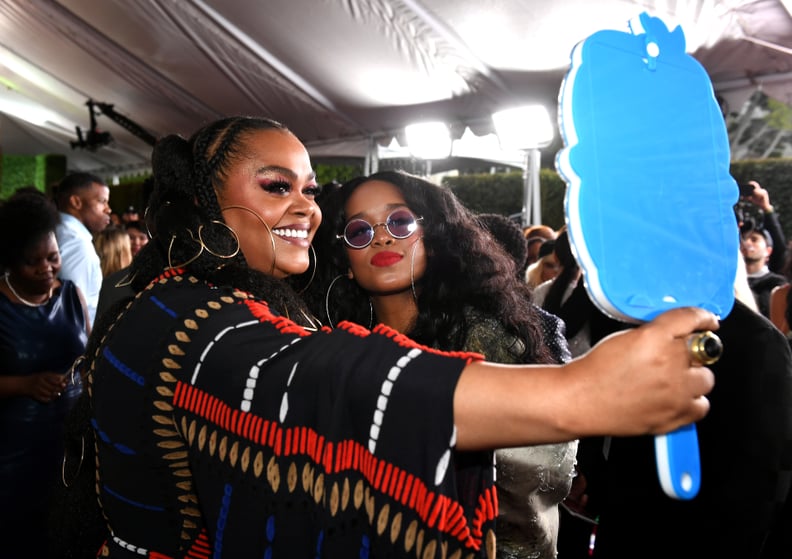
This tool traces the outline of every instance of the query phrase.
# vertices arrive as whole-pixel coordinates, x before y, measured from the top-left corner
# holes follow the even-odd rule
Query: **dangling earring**
[[[276,252],[276,247],[274,237],[271,229],[259,214],[252,209],[245,206],[237,205],[230,205],[220,209],[224,211],[228,209],[240,209],[248,212],[255,216],[265,228],[270,236],[273,260],[269,275],[274,275],[277,257]]]
[[[175,234],[171,236],[168,249],[168,263],[170,269],[180,268],[184,268],[199,258],[204,251],[220,259],[229,259],[233,258],[239,253],[240,249],[239,237],[235,231],[231,227],[219,220],[213,220],[209,223],[219,225],[226,228],[230,232],[234,239],[236,244],[236,248],[228,254],[221,254],[213,250],[206,244],[202,238],[203,224],[199,226],[197,234],[193,234],[192,230],[187,230],[192,240],[198,244],[199,248],[197,253],[186,261],[176,265],[173,264],[171,255],[174,242],[177,238]]]
[[[195,237],[191,230],[187,230],[192,240],[198,244],[199,248],[197,253],[186,261],[176,265],[173,264],[171,255],[174,242],[177,238],[175,234],[172,235],[169,243],[167,256],[169,268],[171,270],[178,268],[184,268],[199,258],[205,248],[203,244],[195,239]]]

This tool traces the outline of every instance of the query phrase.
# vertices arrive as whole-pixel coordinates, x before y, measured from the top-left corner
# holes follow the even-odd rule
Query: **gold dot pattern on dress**
[[[414,546],[416,541],[418,526],[417,520],[413,520],[409,525],[405,533],[404,547],[406,552],[410,552]]]
[[[330,493],[329,505],[331,516],[335,517],[338,511],[340,498],[338,485],[336,481],[332,485]]]
[[[349,479],[345,478],[343,482],[343,487],[341,497],[341,511],[346,510],[348,506],[350,497],[350,486]]]
[[[229,454],[229,462],[232,467],[236,466],[239,454],[239,444],[236,440],[232,445]]]
[[[240,464],[243,473],[246,473],[249,467],[250,461],[250,455],[251,451],[250,447],[246,446],[243,452],[241,457]]]
[[[303,490],[307,493],[310,493],[313,485],[313,467],[310,463],[306,463],[303,468],[302,477]]]
[[[205,419],[199,417],[182,426],[181,432],[190,445],[246,473],[249,469],[256,478],[266,475],[267,482],[274,493],[284,490],[293,495],[301,485],[302,490],[318,504],[324,505],[333,518],[352,504],[355,510],[363,510],[373,530],[381,537],[389,539],[392,544],[402,546],[410,556],[422,559],[446,559],[452,545],[451,559],[462,559],[462,549],[456,539],[436,539],[426,534],[434,535],[435,531],[424,531],[425,525],[419,520],[411,519],[405,530],[405,515],[390,498],[377,499],[379,492],[370,485],[370,480],[360,479],[356,476],[331,478],[324,471],[322,465],[309,462],[302,464],[300,460],[286,462],[283,456],[272,455],[247,444],[243,439],[237,439],[235,435],[213,425],[204,423]],[[161,414],[171,407],[175,391],[169,387],[165,390],[157,389],[161,399],[155,406],[161,413],[154,421],[164,425],[157,433],[168,441],[161,445],[172,458],[184,459],[184,466],[175,477],[185,476],[179,487],[185,492],[180,499],[192,505],[183,508],[185,536],[190,540],[201,526],[200,515],[184,449],[170,442],[170,438],[179,440],[179,432],[165,427],[166,422],[172,424],[172,418]],[[177,371],[182,365],[176,360],[185,355],[187,349],[182,345],[191,343],[192,337],[186,332],[199,330],[201,322],[187,318],[183,323],[187,331],[180,330],[174,333],[175,343],[167,347],[169,356],[162,361],[166,369]],[[220,309],[220,304],[207,303],[207,310],[199,309],[194,312],[199,320]],[[166,370],[159,373],[163,386],[176,385],[176,378]],[[226,297],[221,301],[235,304],[233,299]],[[251,450],[254,454],[252,468],[250,466]],[[465,559],[472,559],[476,554],[470,553]],[[195,521],[186,520],[194,514]],[[246,294],[240,294],[240,298],[247,298]],[[488,552],[490,542],[487,538]]]
[[[488,559],[495,559],[496,555],[496,538],[494,530],[488,530],[486,535],[485,540],[486,551]]]
[[[390,506],[387,502],[380,510],[377,520],[377,527],[376,525],[377,534],[381,536],[385,531],[387,527],[389,518]]]
[[[289,466],[287,474],[287,485],[289,493],[293,493],[295,491],[298,481],[299,475],[298,477],[297,466],[293,461]]]
[[[401,531],[402,517],[402,513],[398,511],[393,517],[391,524],[390,533],[390,537],[391,543],[395,544],[399,536]]]
[[[259,451],[256,454],[254,461],[254,474],[256,478],[260,478],[264,469],[264,457],[263,452]]]
[[[426,546],[423,550],[422,557],[424,559],[434,559],[437,545],[437,543],[435,540],[430,540]]]
[[[277,492],[280,484],[280,473],[278,465],[275,457],[272,457],[269,462],[267,466],[267,478],[273,491],[273,492]]]
[[[324,497],[324,475],[320,472],[316,477],[314,485],[314,499],[317,504],[321,502]]]

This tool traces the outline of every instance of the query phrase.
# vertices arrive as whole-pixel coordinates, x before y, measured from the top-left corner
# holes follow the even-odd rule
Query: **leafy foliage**
[[[521,213],[522,209],[524,181],[521,172],[509,172],[492,174],[475,174],[445,177],[442,182],[453,191],[465,206],[476,213],[496,213],[508,216]],[[540,180],[542,221],[557,230],[564,224],[564,213],[563,208],[566,185],[563,180],[555,171],[548,169],[540,169]]]

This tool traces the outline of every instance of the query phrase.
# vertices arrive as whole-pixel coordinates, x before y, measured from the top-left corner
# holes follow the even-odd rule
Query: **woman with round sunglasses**
[[[372,330],[349,322],[320,330],[296,292],[305,284],[288,279],[313,267],[310,246],[321,220],[316,179],[305,146],[282,124],[263,118],[231,117],[208,124],[187,140],[174,136],[159,139],[152,152],[154,190],[148,202],[153,236],[131,264],[131,286],[137,295],[102,314],[90,339],[83,371],[88,389],[79,409],[87,416],[86,429],[64,462],[64,479],[73,485],[86,482],[106,522],[107,536],[100,557],[325,557],[492,557],[496,541],[487,524],[497,509],[491,484],[467,488],[479,497],[473,510],[457,492],[455,450],[474,450],[572,439],[591,434],[626,434],[668,430],[704,416],[714,379],[708,369],[691,364],[684,337],[695,329],[718,327],[714,316],[699,309],[680,309],[594,349],[589,355],[565,366],[509,366],[483,362],[480,355],[429,349],[383,325]]]
[[[320,286],[327,290],[314,311],[331,325],[343,319],[385,324],[426,345],[448,351],[468,351],[483,354],[488,361],[503,363],[556,363],[545,341],[544,320],[531,302],[530,288],[518,277],[513,259],[448,189],[401,171],[387,171],[350,181],[322,202],[324,221],[320,229],[322,239],[331,244],[316,246],[319,260],[327,263]],[[497,523],[498,556],[555,559],[559,503],[568,495],[574,471],[576,442],[500,450],[497,457],[500,512]],[[465,487],[493,482],[493,457],[491,452],[459,453],[457,463],[462,465],[457,472],[460,494],[465,494]]]

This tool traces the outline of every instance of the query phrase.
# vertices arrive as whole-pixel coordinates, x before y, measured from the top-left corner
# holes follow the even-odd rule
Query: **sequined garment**
[[[551,559],[556,557],[559,516],[558,506],[569,493],[574,473],[577,441],[566,443],[529,446],[497,450],[496,455],[496,481],[500,513],[497,519],[497,556],[502,559]],[[519,356],[525,346],[493,319],[466,308],[466,319],[470,328],[463,349],[483,354],[488,361],[511,364],[519,362]],[[559,319],[539,310],[547,343],[557,361],[567,361],[569,356]]]
[[[405,556],[428,558],[494,557],[495,494],[491,485],[479,493],[475,510],[465,511],[456,494],[453,413],[453,391],[464,365],[477,356],[444,353],[419,346],[388,328],[379,326],[372,332],[347,323],[311,335],[288,319],[273,314],[265,303],[227,288],[214,288],[191,277],[168,273],[145,290],[107,334],[89,374],[97,440],[98,484],[101,503],[112,534],[100,555],[105,557],[354,558]]]
[[[64,418],[80,394],[82,387],[78,375],[61,396],[48,403],[21,396],[0,399],[0,517],[0,556],[9,559],[30,556],[30,543],[40,540],[42,528],[45,524],[53,483],[60,483],[60,470],[63,453],[62,433]],[[84,311],[74,284],[66,280],[45,305],[34,307],[12,302],[0,293],[0,375],[9,376],[29,375],[46,371],[66,373],[76,358],[84,351],[87,339]]]

